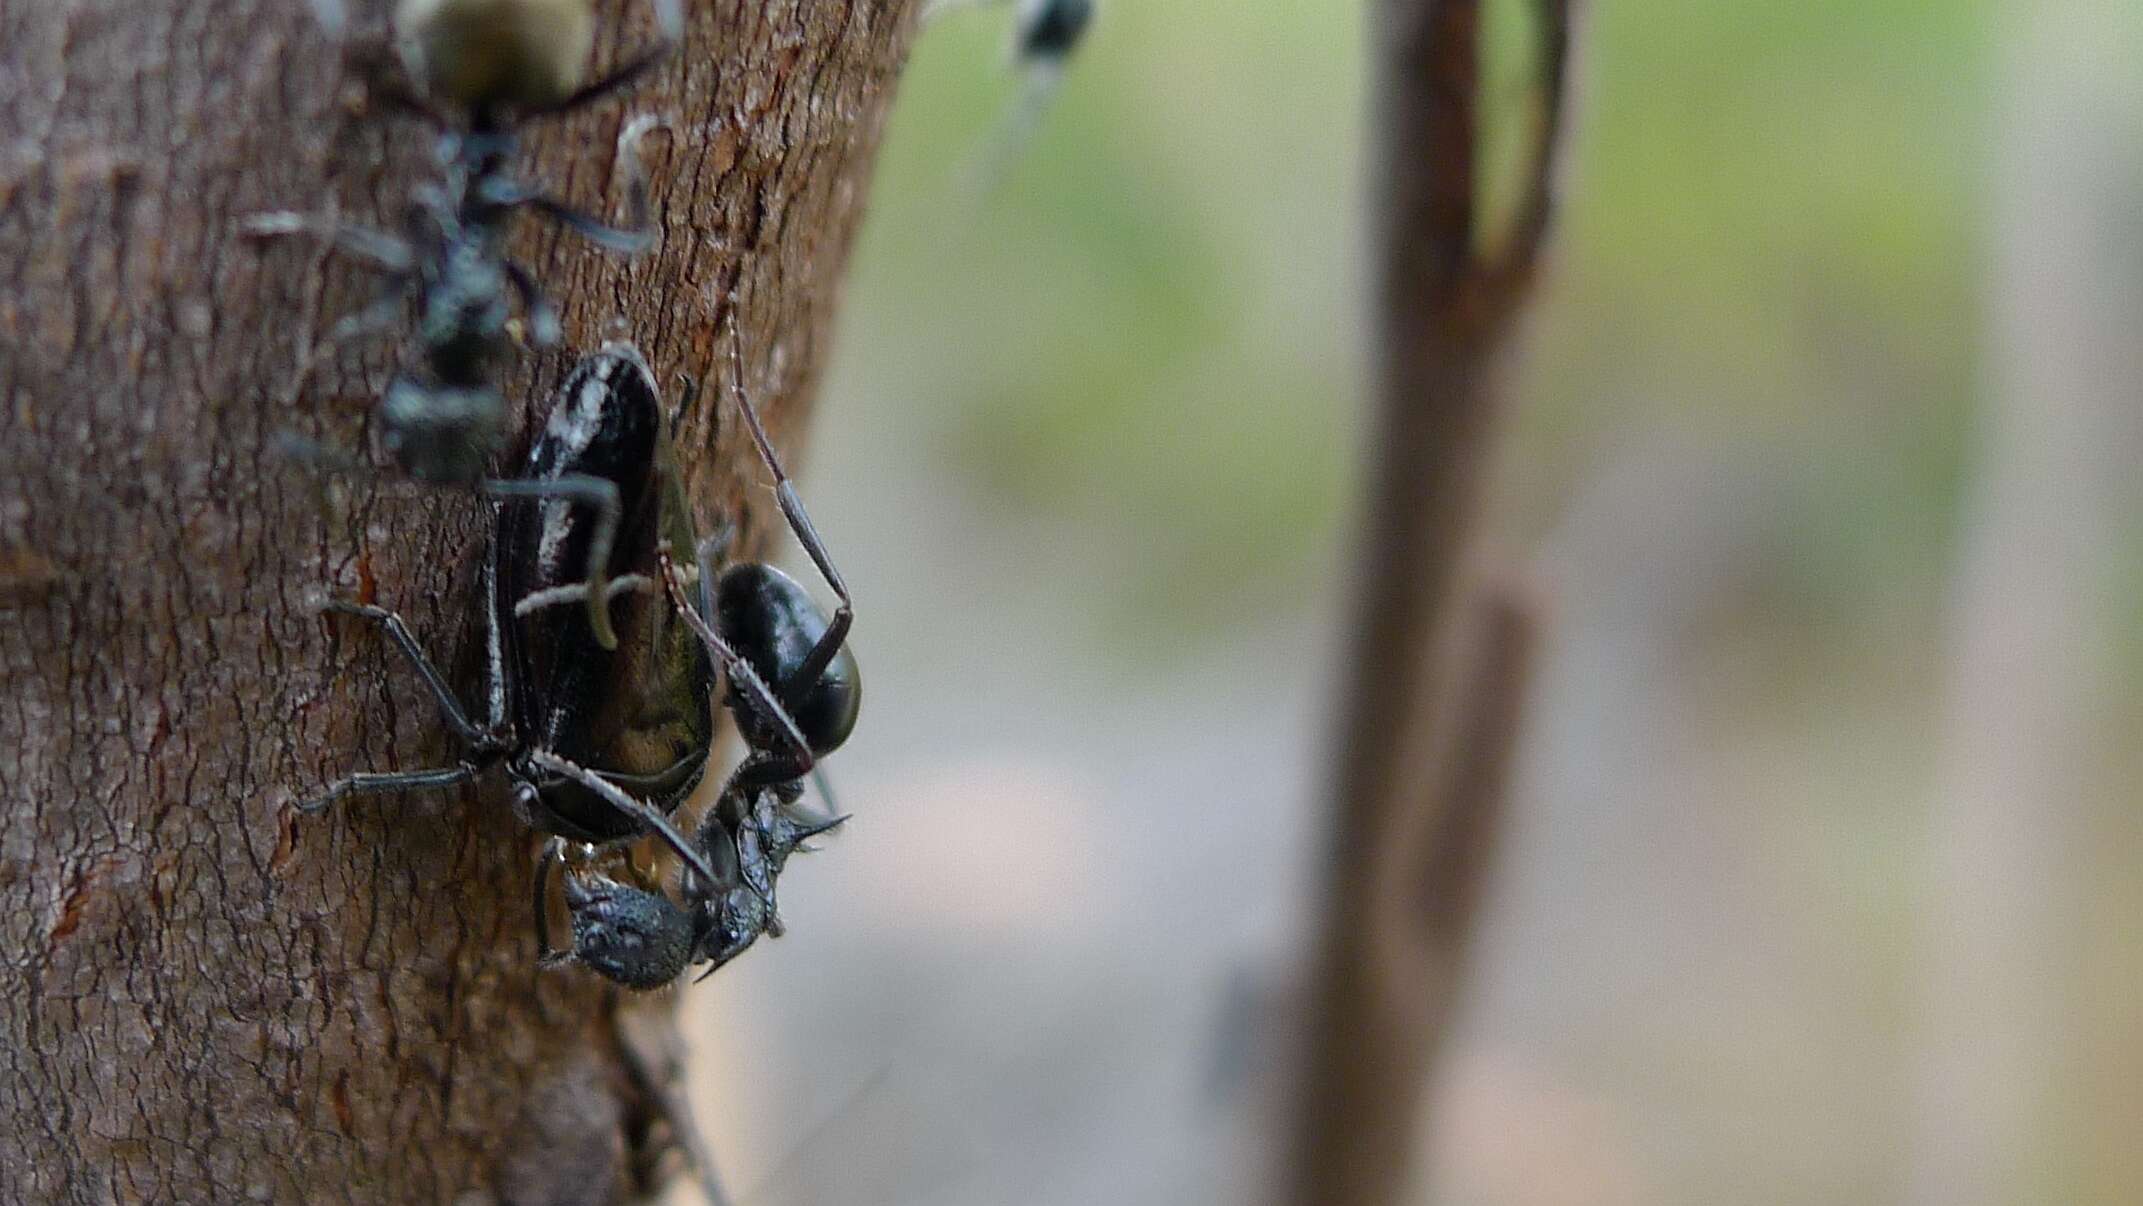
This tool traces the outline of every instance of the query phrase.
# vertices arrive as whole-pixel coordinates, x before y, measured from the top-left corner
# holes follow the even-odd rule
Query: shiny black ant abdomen
[[[835,751],[852,731],[861,707],[861,687],[854,656],[837,633],[829,645],[827,632],[832,626],[803,587],[783,571],[765,563],[749,562],[732,565],[720,575],[715,595],[715,629],[765,683],[793,685],[774,692],[813,759]],[[728,702],[737,725],[754,751],[779,750],[783,733],[752,701],[731,689]],[[770,780],[795,777],[810,771],[811,763],[769,757],[755,775]],[[814,674],[811,664],[816,650],[830,647],[836,650]]]

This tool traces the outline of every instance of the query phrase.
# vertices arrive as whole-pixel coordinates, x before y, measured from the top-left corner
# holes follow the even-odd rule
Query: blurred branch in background
[[[1511,213],[1499,232],[1489,230],[1481,202],[1481,11],[1475,0],[1385,0],[1372,17],[1376,72],[1370,219],[1378,267],[1375,361],[1378,405],[1353,642],[1336,745],[1328,894],[1297,1101],[1289,1201],[1307,1206],[1368,1206],[1396,1201],[1409,1187],[1420,1107],[1451,1006],[1500,811],[1537,622],[1526,592],[1506,582],[1476,595],[1462,587],[1498,423],[1497,362],[1530,291],[1550,218],[1563,119],[1570,37],[1570,0],[1538,0],[1532,19],[1536,46],[1526,145]],[[1476,669],[1454,682],[1450,665],[1469,636],[1477,641]]]

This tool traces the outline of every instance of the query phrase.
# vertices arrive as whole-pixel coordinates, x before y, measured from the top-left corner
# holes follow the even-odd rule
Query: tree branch
[[[1512,596],[1491,596],[1484,667],[1465,692],[1450,692],[1448,664],[1469,618],[1460,576],[1475,536],[1500,403],[1492,376],[1535,272],[1549,220],[1563,120],[1569,39],[1568,0],[1540,0],[1537,115],[1516,212],[1501,251],[1485,256],[1478,195],[1479,9],[1474,0],[1385,0],[1378,10],[1374,204],[1378,336],[1374,351],[1378,407],[1354,632],[1335,758],[1331,862],[1287,1199],[1308,1206],[1374,1206],[1399,1200],[1407,1183],[1422,1094],[1457,985],[1457,972],[1502,794],[1533,632],[1528,607]]]

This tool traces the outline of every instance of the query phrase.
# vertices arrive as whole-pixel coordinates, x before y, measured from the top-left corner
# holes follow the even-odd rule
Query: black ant
[[[522,298],[533,342],[547,346],[559,339],[559,319],[526,269],[507,258],[503,247],[515,214],[533,210],[606,249],[630,256],[651,247],[647,193],[636,150],[645,122],[629,123],[617,146],[627,174],[632,228],[615,229],[516,179],[511,168],[523,124],[576,111],[629,85],[666,57],[683,35],[679,0],[656,0],[662,39],[594,82],[576,86],[592,34],[592,11],[585,0],[567,0],[545,7],[467,0],[403,0],[395,21],[410,73],[424,84],[424,96],[393,95],[398,105],[417,111],[442,130],[436,149],[441,179],[418,189],[402,236],[285,211],[258,215],[247,223],[247,232],[263,238],[313,232],[340,251],[379,268],[388,279],[379,299],[332,330],[330,341],[385,330],[414,298],[421,365],[393,378],[377,406],[381,450],[409,477],[428,484],[467,487],[497,498],[564,497],[592,508],[599,518],[588,547],[588,617],[603,649],[617,648],[608,613],[604,566],[621,516],[613,485],[600,477],[566,476],[533,482],[485,476],[503,440],[506,406],[493,377],[512,347],[508,291]],[[344,460],[331,452],[295,447],[315,460]]]
[[[798,808],[806,776],[851,734],[862,702],[859,669],[846,640],[852,621],[852,600],[744,390],[742,364],[732,340],[739,408],[772,478],[788,526],[840,603],[830,621],[796,580],[766,562],[735,562],[715,572],[729,541],[725,533],[698,545],[692,581],[662,545],[655,552],[670,603],[719,664],[727,683],[724,700],[749,750],[703,819],[695,840],[716,875],[688,863],[681,882],[682,907],[660,894],[568,867],[564,890],[575,939],[571,951],[544,951],[547,963],[576,959],[621,984],[644,989],[670,983],[689,963],[711,962],[710,975],[765,934],[781,935],[774,886],[790,855],[846,818],[813,816]],[[546,855],[547,866],[564,865],[563,842],[553,841]]]

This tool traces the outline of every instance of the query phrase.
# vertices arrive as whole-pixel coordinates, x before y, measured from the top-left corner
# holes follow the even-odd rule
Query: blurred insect
[[[677,612],[721,668],[726,684],[724,700],[748,749],[703,820],[695,838],[715,876],[688,864],[680,883],[681,908],[664,896],[604,877],[567,870],[564,892],[575,928],[573,950],[546,953],[551,962],[576,959],[619,983],[643,989],[669,983],[689,964],[710,962],[709,975],[748,948],[762,934],[781,935],[774,887],[790,855],[846,818],[815,815],[800,808],[804,779],[852,733],[861,703],[860,671],[847,640],[853,617],[851,596],[778,458],[743,387],[742,360],[731,342],[739,409],[770,473],[788,526],[840,603],[829,620],[798,582],[770,564],[746,561],[723,565],[730,537],[726,532],[698,545],[690,572],[672,560],[673,545],[656,549],[662,586]],[[564,843],[552,842],[546,864],[563,865]]]
[[[1010,50],[1013,67],[1021,78],[1019,95],[995,132],[962,172],[969,193],[980,196],[993,187],[1013,158],[1030,141],[1041,118],[1061,84],[1066,67],[1090,29],[1096,12],[1096,0],[1018,0]],[[954,10],[998,3],[1002,0],[930,0],[920,19],[927,24]]]
[[[1015,51],[1018,63],[1030,69],[1046,67],[1060,70],[1082,41],[1095,15],[1095,0],[1022,0],[1015,29]]]
[[[612,228],[513,177],[519,129],[529,121],[572,112],[616,92],[664,59],[682,35],[680,0],[657,0],[662,40],[590,84],[577,83],[593,36],[588,0],[403,0],[396,17],[397,39],[422,95],[389,93],[399,106],[420,112],[442,131],[435,150],[441,178],[417,189],[403,236],[288,211],[255,215],[245,227],[256,238],[312,234],[384,273],[385,285],[375,302],[333,327],[328,342],[385,331],[414,302],[419,367],[396,375],[379,401],[377,432],[382,452],[408,477],[428,484],[471,488],[495,497],[564,497],[593,509],[599,517],[588,547],[588,617],[604,649],[617,647],[604,607],[603,567],[620,518],[619,503],[606,480],[562,475],[539,483],[486,477],[503,439],[506,407],[494,377],[514,346],[508,293],[521,297],[532,341],[545,346],[559,339],[559,319],[528,271],[505,256],[504,245],[515,215],[529,209],[616,253],[637,254],[652,245],[646,189],[636,144],[650,123],[643,118],[626,124],[616,152],[626,177],[631,228]],[[293,440],[290,450],[317,461],[347,464],[347,458]]]
[[[610,554],[606,610],[617,608],[623,642],[616,653],[600,648],[576,615],[515,606],[523,598],[587,590],[579,574],[594,536],[592,520],[565,496],[503,501],[483,574],[487,602],[483,722],[471,718],[400,616],[382,607],[337,600],[328,609],[379,623],[409,661],[465,751],[450,768],[353,774],[298,808],[316,814],[346,796],[457,785],[497,765],[507,770],[516,811],[529,826],[592,851],[655,835],[678,854],[691,874],[711,883],[735,872],[733,858],[717,864],[667,819],[700,784],[711,749],[714,669],[702,640],[653,585],[659,548],[693,538],[653,375],[631,345],[611,344],[580,362],[560,386],[542,435],[532,444],[524,468],[532,484],[573,476],[598,477],[614,486],[624,520]],[[546,860],[534,877],[539,939],[544,935]]]
[[[1015,65],[1024,69],[1061,68],[1081,43],[1095,15],[1096,0],[1018,0],[1011,49]],[[956,10],[993,5],[1004,0],[933,0],[924,7],[920,20],[926,25]]]

